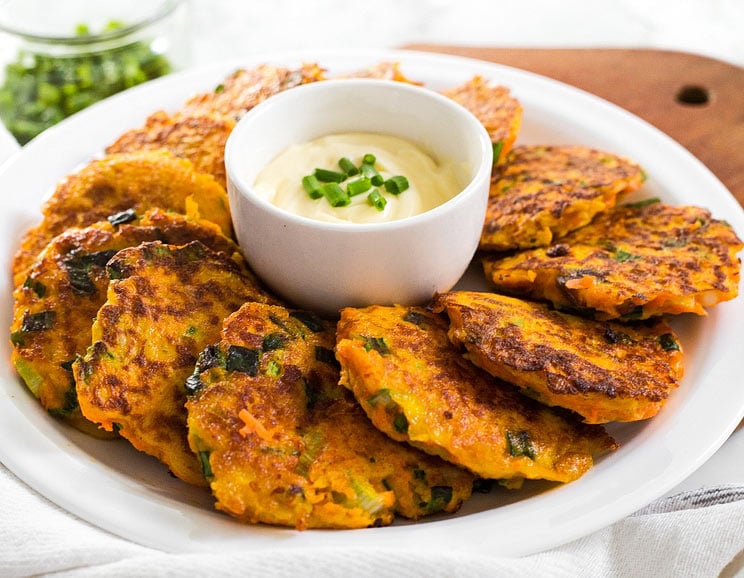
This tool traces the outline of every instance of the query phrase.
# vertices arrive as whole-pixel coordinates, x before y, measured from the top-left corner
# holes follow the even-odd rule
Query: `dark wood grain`
[[[727,63],[697,55],[678,52],[638,49],[547,49],[471,47],[417,44],[404,48],[455,54],[499,63],[527,70],[571,84],[619,105],[659,128],[683,145],[709,168],[744,206],[744,69]]]

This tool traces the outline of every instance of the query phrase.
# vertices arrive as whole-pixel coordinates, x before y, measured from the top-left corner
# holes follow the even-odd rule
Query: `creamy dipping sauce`
[[[457,166],[450,162],[438,162],[418,146],[406,140],[389,135],[369,133],[343,133],[330,135],[302,144],[290,146],[271,161],[258,175],[253,185],[255,193],[282,209],[305,217],[328,222],[355,223],[371,223],[393,221],[420,214],[446,202],[461,191],[466,186]],[[349,205],[335,208],[324,198],[312,199],[302,187],[302,178],[313,173],[317,167],[339,171],[338,160],[346,156],[358,166],[366,153],[375,154],[377,171],[386,179],[401,174],[408,179],[410,187],[399,195],[386,193],[384,187],[378,187],[388,202],[381,211],[367,203],[367,193],[353,196]]]

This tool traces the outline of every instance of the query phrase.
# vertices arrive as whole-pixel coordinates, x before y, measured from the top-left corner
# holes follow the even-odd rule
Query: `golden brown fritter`
[[[517,484],[524,478],[567,482],[577,479],[593,465],[593,455],[615,448],[615,443],[600,426],[588,426],[569,416],[565,417],[552,409],[522,395],[513,387],[490,376],[466,360],[447,338],[447,323],[439,316],[420,308],[370,306],[363,309],[343,308],[338,326],[336,355],[341,365],[341,383],[351,389],[373,423],[395,440],[406,441],[430,453],[467,468],[482,477],[511,480]]]
[[[579,146],[551,146],[523,145],[512,150],[491,186],[486,217],[480,241],[480,249],[500,251],[548,246],[553,240],[589,223],[598,214],[614,206],[620,197],[638,189],[645,179],[642,169],[630,161],[606,152]]]
[[[383,61],[367,67],[347,74],[335,76],[334,78],[368,78],[403,82],[411,84],[421,85],[422,83],[408,78],[401,70],[399,62]]]
[[[518,135],[521,125],[523,109],[518,100],[512,97],[508,88],[501,86],[492,86],[480,76],[475,76],[471,80],[460,86],[443,91],[442,94],[452,99],[467,109],[476,116],[486,129],[494,146],[494,166],[499,165],[503,163],[512,149]]]
[[[447,311],[451,325],[448,333],[450,341],[466,350],[465,357],[493,375],[518,386],[528,395],[548,405],[567,408],[581,415],[588,424],[642,420],[657,414],[672,391],[676,389],[683,374],[681,345],[672,330],[664,320],[632,326],[591,320],[553,310],[546,304],[529,302],[491,293],[456,291],[437,296],[434,311]]]
[[[392,523],[394,512],[413,518],[440,511],[452,512],[470,495],[474,477],[461,469],[392,440],[374,428],[347,390],[338,384],[339,370],[334,355],[334,328],[310,313],[250,302],[225,321],[221,342],[205,349],[187,386],[190,393],[187,404],[190,445],[200,458],[217,501],[215,506],[245,522],[278,524],[304,528],[358,528]]]
[[[656,202],[625,205],[597,217],[591,224],[572,233],[548,248],[535,249],[504,258],[494,255],[484,257],[485,274],[501,292],[550,301],[557,308],[591,314],[600,319],[643,319],[664,314],[692,313],[705,314],[705,309],[737,296],[740,276],[740,261],[736,255],[744,246],[727,223],[713,218],[708,210],[690,206],[675,207]]]
[[[143,127],[131,130],[123,134],[112,144],[105,149],[107,154],[123,153],[144,150],[166,149],[177,157],[192,161],[195,171],[212,175],[222,187],[226,187],[226,175],[224,161],[224,150],[227,139],[235,124],[233,120],[213,115],[170,115],[163,111],[158,111],[148,117]]]
[[[192,372],[199,353],[209,344],[218,340],[223,319],[247,301],[273,301],[257,284],[252,275],[238,262],[224,254],[209,250],[201,243],[197,241],[181,246],[147,243],[120,251],[108,262],[109,284],[106,303],[100,308],[92,328],[92,345],[84,356],[72,364],[81,411],[86,418],[108,430],[116,429],[138,449],[156,457],[169,466],[174,475],[189,483],[206,485],[198,459],[189,449],[186,434],[185,383]]]
[[[210,92],[198,94],[192,97],[179,109],[177,114],[183,116],[220,116],[237,121],[248,111],[271,96],[289,88],[324,79],[324,71],[317,64],[308,63],[295,70],[266,64],[250,69],[239,69],[227,77]]]
[[[16,287],[25,280],[27,271],[37,256],[51,239],[71,227],[83,227],[105,219],[113,214],[130,209],[140,213],[156,207],[179,212],[195,219],[202,218],[218,224],[226,236],[233,236],[227,193],[210,175],[197,173],[189,161],[177,158],[166,151],[158,150],[113,155],[94,161],[78,172],[68,176],[59,183],[50,199],[42,207],[43,219],[41,223],[27,232],[13,261],[13,272]]]
[[[80,413],[71,367],[77,355],[83,354],[91,343],[91,325],[100,307],[104,304],[109,280],[105,265],[121,249],[156,240],[179,245],[198,240],[214,250],[231,255],[238,253],[238,246],[223,235],[214,223],[192,221],[181,215],[153,208],[140,219],[131,211],[114,215],[108,220],[81,229],[71,228],[54,238],[42,252],[30,270],[25,282],[14,291],[14,318],[11,326],[12,362],[29,389],[49,412],[66,420],[87,432],[95,429]]]

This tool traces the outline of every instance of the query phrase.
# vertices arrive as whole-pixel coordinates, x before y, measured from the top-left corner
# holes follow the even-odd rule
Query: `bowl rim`
[[[335,78],[310,83],[291,88],[274,95],[252,108],[236,124],[226,142],[224,155],[229,194],[243,197],[278,219],[317,230],[345,231],[362,233],[377,232],[413,226],[420,221],[436,219],[441,213],[448,212],[464,202],[475,193],[475,184],[484,178],[490,179],[493,163],[493,144],[486,129],[473,113],[458,103],[430,89],[406,82],[383,79],[363,78]],[[245,127],[253,118],[281,105],[285,101],[298,98],[305,92],[320,90],[333,90],[336,86],[352,85],[385,87],[398,91],[405,91],[435,100],[440,104],[451,109],[473,127],[478,136],[480,155],[477,168],[472,177],[456,194],[446,201],[421,213],[394,220],[371,223],[359,223],[324,221],[303,216],[280,207],[253,193],[252,186],[235,169],[234,160],[237,141]]]
[[[4,11],[13,0],[0,0],[0,32],[16,36],[26,41],[42,45],[82,46],[94,45],[101,42],[114,40],[129,36],[138,31],[146,28],[164,19],[187,1],[185,0],[162,0],[161,4],[150,15],[129,24],[108,31],[77,36],[70,34],[40,34],[8,23],[7,19],[8,15]]]

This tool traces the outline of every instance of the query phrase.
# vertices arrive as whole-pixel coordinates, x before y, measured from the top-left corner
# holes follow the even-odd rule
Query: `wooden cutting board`
[[[683,145],[707,166],[727,187],[744,207],[744,68],[701,56],[679,52],[637,49],[541,49],[471,47],[416,44],[404,48],[453,54],[495,62],[527,70],[562,81],[597,95],[622,107],[654,125]]]

